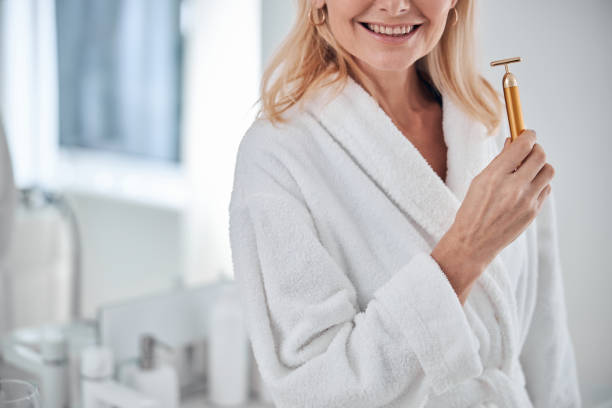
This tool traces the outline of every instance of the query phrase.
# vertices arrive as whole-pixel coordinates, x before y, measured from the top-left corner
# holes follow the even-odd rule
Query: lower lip
[[[414,35],[421,27],[421,24],[415,29],[413,29],[407,34],[399,36],[394,36],[383,34],[377,33],[370,30],[361,24],[359,24],[364,30],[378,40],[384,43],[391,44],[399,44],[404,43],[411,39]]]

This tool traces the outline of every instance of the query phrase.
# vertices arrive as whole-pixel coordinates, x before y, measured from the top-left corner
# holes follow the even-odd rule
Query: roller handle
[[[490,62],[492,66],[504,65],[506,72],[503,77],[502,82],[507,113],[512,142],[518,137],[525,128],[519,94],[518,82],[515,76],[508,70],[508,64],[522,61],[522,57],[515,57]]]

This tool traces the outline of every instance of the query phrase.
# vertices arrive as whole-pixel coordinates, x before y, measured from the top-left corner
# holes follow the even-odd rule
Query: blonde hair
[[[327,22],[315,27],[309,20],[310,0],[298,0],[298,12],[296,20],[291,30],[267,66],[262,77],[259,117],[263,116],[275,124],[286,122],[283,113],[293,106],[303,101],[308,94],[319,88],[336,84],[338,94],[345,85],[349,75],[363,84],[365,75],[348,52],[337,42],[332,34]],[[456,6],[459,22],[455,25],[447,24],[441,39],[431,52],[416,62],[417,71],[437,90],[442,90],[451,97],[464,112],[476,120],[484,124],[489,135],[496,133],[500,127],[503,110],[502,97],[477,70],[475,60],[477,53],[475,33],[475,0],[458,0]],[[453,12],[449,12],[450,19],[454,20]],[[327,13],[325,5],[322,10]]]

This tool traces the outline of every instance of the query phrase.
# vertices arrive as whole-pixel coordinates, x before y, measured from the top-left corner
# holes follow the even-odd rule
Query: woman
[[[500,95],[475,71],[474,0],[300,0],[297,22],[263,76],[261,115],[244,136],[238,152],[230,210],[230,234],[236,281],[240,287],[254,354],[263,378],[278,407],[577,407],[580,401],[572,343],[567,325],[557,241],[555,208],[550,183],[554,173],[532,129],[524,132],[511,144],[500,124],[504,113]]]

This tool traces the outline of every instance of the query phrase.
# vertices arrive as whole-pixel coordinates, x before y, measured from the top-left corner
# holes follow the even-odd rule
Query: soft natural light
[[[232,177],[234,153],[238,140],[253,119],[254,112],[251,108],[256,101],[261,57],[260,36],[251,35],[247,37],[221,23],[226,13],[239,26],[252,33],[259,33],[260,10],[259,1],[243,0],[240,5],[223,1],[183,0],[181,8],[181,29],[186,38],[184,61],[182,143],[182,163],[178,164],[89,149],[61,148],[58,142],[58,80],[55,8],[55,0],[37,0],[29,2],[18,0],[6,0],[1,3],[3,8],[3,37],[0,100],[14,161],[16,182],[20,187],[36,184],[49,188],[76,191],[159,206],[180,209],[185,207],[187,197],[196,194],[191,188],[207,196],[207,203],[211,206],[211,192],[226,193]],[[239,6],[242,13],[232,12]],[[211,174],[217,175],[214,180],[208,179]]]
[[[0,107],[6,128],[18,186],[22,188],[36,184],[46,189],[63,193],[88,206],[81,209],[79,221],[91,232],[86,248],[92,254],[123,252],[123,243],[98,234],[105,221],[112,219],[118,228],[146,220],[151,229],[163,230],[175,239],[160,256],[172,263],[170,268],[157,259],[146,272],[140,267],[134,268],[129,262],[113,263],[113,258],[84,257],[84,268],[89,277],[83,285],[84,313],[93,314],[97,305],[115,297],[117,288],[103,286],[90,276],[99,275],[109,282],[120,281],[125,274],[143,273],[150,277],[150,286],[162,286],[176,273],[187,286],[215,279],[220,274],[233,275],[227,224],[228,209],[238,143],[255,117],[261,71],[261,2],[250,0],[183,0],[181,7],[181,29],[184,36],[180,163],[80,148],[62,148],[59,143],[57,60],[54,11],[55,0],[0,0],[2,10],[0,27],[3,31],[0,64]],[[142,215],[137,221],[127,217],[139,208]],[[177,222],[164,224],[162,220],[177,216]],[[143,248],[154,243],[141,236]],[[129,289],[130,293],[141,293],[146,287]],[[136,250],[132,257],[146,256]],[[125,239],[133,239],[134,235],[126,234]]]

